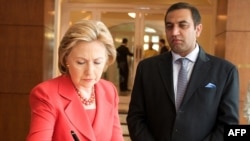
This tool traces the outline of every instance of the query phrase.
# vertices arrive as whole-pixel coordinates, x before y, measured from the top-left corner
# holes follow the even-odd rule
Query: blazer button
[[[179,111],[178,109],[178,114],[182,114],[184,111],[180,109]]]

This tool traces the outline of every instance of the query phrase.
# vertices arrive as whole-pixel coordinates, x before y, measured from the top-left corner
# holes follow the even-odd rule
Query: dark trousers
[[[124,91],[128,90],[128,76],[129,72],[128,65],[126,62],[122,62],[118,64],[119,74],[119,83],[120,91]]]

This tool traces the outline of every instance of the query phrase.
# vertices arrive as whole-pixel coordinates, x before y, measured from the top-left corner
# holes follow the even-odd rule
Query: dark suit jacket
[[[141,61],[138,65],[129,107],[127,121],[130,135],[133,141],[223,141],[224,125],[233,124],[238,124],[239,81],[238,72],[235,66],[227,61],[218,58],[207,54],[201,48],[191,76],[184,99],[177,112],[175,108],[175,98],[173,84],[172,54],[170,52],[165,54]]]
[[[128,64],[127,57],[128,56],[133,56],[133,53],[130,52],[128,47],[124,45],[120,45],[117,49],[117,59],[116,57],[118,65],[120,63],[124,63]]]

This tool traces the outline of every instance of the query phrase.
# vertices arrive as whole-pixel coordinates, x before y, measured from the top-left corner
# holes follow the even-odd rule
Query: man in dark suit
[[[127,58],[129,56],[133,56],[133,53],[130,52],[128,47],[127,46],[128,40],[127,38],[123,38],[122,43],[117,49],[117,64],[119,71],[119,83],[120,91],[126,91],[130,90],[128,88],[128,82],[129,70],[129,66]]]
[[[170,51],[168,46],[166,45],[165,40],[166,39],[160,39],[159,42],[160,50],[160,54],[162,54],[166,52]]]
[[[196,8],[186,3],[175,3],[167,10],[165,18],[165,28],[167,39],[171,48],[170,52],[141,61],[138,65],[131,97],[127,119],[129,133],[132,141],[223,141],[224,125],[238,124],[239,120],[238,110],[239,94],[239,85],[238,70],[232,63],[217,57],[205,53],[201,46],[196,41],[202,31],[202,27],[200,15]],[[181,67],[178,58],[186,58],[188,61],[186,70],[188,83],[180,106],[177,106],[178,101],[177,88],[179,84],[178,79],[178,73]]]

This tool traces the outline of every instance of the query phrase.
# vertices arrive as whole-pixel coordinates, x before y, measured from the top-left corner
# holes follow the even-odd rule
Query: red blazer
[[[78,97],[73,85],[72,81],[68,75],[63,75],[58,77],[39,84],[31,91],[30,95],[31,117],[30,131],[27,137],[27,141],[73,141],[73,138],[71,134],[71,129],[75,132],[80,140],[81,141],[123,141],[122,131],[119,118],[118,111],[118,103],[119,97],[117,91],[115,87],[112,83],[102,79],[95,85],[96,99],[96,116],[94,120],[93,125],[89,122],[88,116],[83,106]]]

